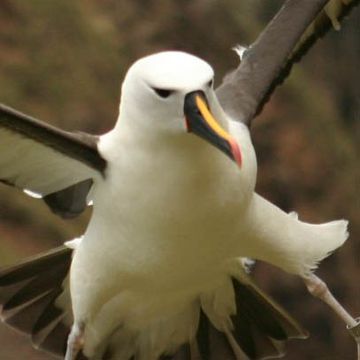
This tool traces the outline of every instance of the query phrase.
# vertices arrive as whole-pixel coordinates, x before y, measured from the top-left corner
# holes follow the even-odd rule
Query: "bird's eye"
[[[209,81],[207,85],[209,86],[207,87],[212,87],[213,83],[213,79]]]
[[[153,88],[153,89],[156,93],[159,96],[163,98],[166,98],[170,96],[174,91],[172,90],[156,88]]]

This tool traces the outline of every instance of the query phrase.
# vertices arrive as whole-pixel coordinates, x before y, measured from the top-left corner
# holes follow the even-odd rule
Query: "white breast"
[[[81,246],[76,251],[72,268],[71,287],[75,319],[94,317],[93,324],[94,333],[100,333],[96,329],[101,328],[102,336],[124,321],[133,327],[141,329],[154,318],[167,312],[171,316],[190,302],[201,290],[217,285],[224,274],[223,262],[234,255],[235,230],[239,225],[239,219],[254,188],[256,164],[249,139],[243,146],[252,161],[245,157],[242,170],[211,145],[197,146],[202,140],[188,134],[179,144],[177,150],[157,151],[153,147],[151,152],[144,146],[128,151],[134,145],[121,140],[122,146],[127,146],[127,152],[107,153],[106,142],[100,145],[100,149],[109,161],[109,169],[105,181],[96,184],[94,188],[94,210],[92,219]]]

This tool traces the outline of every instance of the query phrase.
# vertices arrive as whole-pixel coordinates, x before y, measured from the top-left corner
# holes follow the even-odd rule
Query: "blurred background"
[[[99,134],[109,130],[116,120],[120,87],[125,71],[134,60],[149,53],[169,49],[187,50],[209,61],[216,70],[218,84],[226,72],[237,65],[238,59],[230,49],[237,44],[247,45],[252,42],[281,5],[283,1],[237,0],[126,0],[51,0],[1,0],[0,5],[0,101],[24,112],[68,130],[81,130]],[[317,223],[339,218],[349,218],[351,237],[342,248],[322,263],[318,272],[353,315],[360,315],[360,206],[359,202],[360,168],[360,71],[360,7],[343,23],[340,33],[333,31],[317,44],[300,64],[296,66],[286,84],[278,88],[253,127],[253,137],[259,160],[258,192],[287,211],[296,210],[302,220]],[[324,305],[309,295],[300,280],[259,262],[253,272],[258,284],[295,316],[311,332],[310,340],[289,342],[286,359],[343,359],[355,359],[355,346],[343,325]],[[89,211],[76,220],[64,221],[51,214],[42,201],[27,197],[18,190],[0,185],[0,267],[58,245],[83,233],[90,215]],[[0,324],[0,359],[52,359],[49,355],[33,351],[26,338]]]

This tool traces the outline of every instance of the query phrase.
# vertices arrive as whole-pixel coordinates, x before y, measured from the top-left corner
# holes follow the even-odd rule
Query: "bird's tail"
[[[260,196],[255,194],[249,213],[248,221],[250,224],[251,241],[247,241],[246,255],[252,258],[265,261],[279,267],[288,272],[302,276],[307,276],[318,266],[319,262],[330,254],[344,243],[348,237],[348,230],[347,232],[348,221],[344,220],[338,220],[321,224],[311,224],[299,220],[296,213],[286,213]]]
[[[284,354],[283,347],[285,341],[292,338],[306,338],[308,334],[290,315],[260,290],[250,279],[244,283],[232,278],[232,284],[235,292],[236,314],[231,316],[233,327],[230,331],[223,332],[216,329],[203,311],[200,312],[200,318],[197,335],[197,346],[202,359],[221,359],[226,360],[242,358],[245,356],[251,359],[264,359],[281,357]]]
[[[348,228],[348,221],[344,220],[337,220],[317,225],[302,223],[303,227],[309,228],[308,237],[306,240],[307,248],[305,248],[302,254],[304,264],[307,265],[310,271],[315,270],[319,262],[331,254],[331,253],[344,244],[349,235],[347,228]]]
[[[6,268],[0,270],[0,290],[1,320],[13,328],[19,331],[30,335],[33,345],[36,347],[60,356],[64,355],[66,348],[67,337],[69,332],[69,326],[64,323],[65,310],[56,306],[56,301],[64,290],[64,283],[70,268],[72,254],[72,250],[64,246],[55,249],[28,259],[14,266]]]

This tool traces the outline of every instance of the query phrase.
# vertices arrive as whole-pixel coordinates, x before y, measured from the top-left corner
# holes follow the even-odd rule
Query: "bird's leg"
[[[337,300],[328,288],[325,282],[315,275],[311,274],[303,278],[308,290],[313,296],[317,297],[323,301],[330,306],[335,313],[344,321],[349,332],[353,337],[357,343],[358,355],[358,360],[360,360],[360,318],[354,319]]]
[[[67,344],[67,348],[64,360],[75,360],[79,352],[83,347],[84,343],[83,334],[84,336],[84,324],[80,325],[76,323],[74,323],[71,329],[71,331],[68,337]]]
[[[357,321],[350,315],[336,299],[330,291],[327,286],[325,282],[315,275],[312,274],[304,278],[305,283],[309,292],[314,296],[318,298],[323,301],[330,306],[337,315],[345,322],[348,327],[353,327],[357,325]]]

